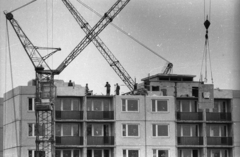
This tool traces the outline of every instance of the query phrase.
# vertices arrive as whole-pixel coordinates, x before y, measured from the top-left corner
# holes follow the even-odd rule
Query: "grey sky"
[[[198,81],[199,77],[204,46],[205,29],[203,25],[204,19],[204,13],[203,0],[131,0],[127,6],[122,10],[117,18],[113,22],[165,58],[174,64],[173,72],[179,74],[187,74],[198,75],[194,80]],[[82,39],[85,35],[69,12],[61,1],[53,0],[39,0],[24,8],[13,13],[15,18],[34,45],[38,46],[61,47],[62,50],[47,62],[55,68],[61,63],[64,59]],[[239,48],[239,39],[240,33],[239,18],[240,0],[212,0],[211,11],[211,25],[209,31],[210,45],[214,83],[215,87],[226,89],[238,89],[237,84],[237,78],[239,78],[239,67],[237,63]],[[148,73],[153,74],[160,73],[166,62],[142,47],[120,32],[110,25],[100,34],[100,37],[118,59],[131,76],[139,82],[141,78],[146,77]],[[118,83],[124,85],[92,43],[59,75],[55,79],[72,80],[81,85],[89,84],[89,88],[94,90],[94,93],[105,94],[105,90],[104,86],[107,81],[112,85],[112,95],[114,88],[113,84]],[[11,48],[13,67],[14,86],[26,85],[29,80],[35,77],[33,66],[27,56],[9,22],[9,27]],[[9,58],[5,62],[6,54],[6,25],[3,10],[9,11],[28,2],[28,0],[1,0],[0,3],[0,23],[1,43],[0,47],[1,55],[1,89],[0,94],[2,95],[5,91],[11,89],[11,84],[9,62]],[[102,14],[108,10],[116,0],[81,0],[85,3],[97,11]],[[92,27],[100,18],[89,11],[77,2],[77,0],[70,0]],[[121,92],[129,91],[125,86],[121,86]]]

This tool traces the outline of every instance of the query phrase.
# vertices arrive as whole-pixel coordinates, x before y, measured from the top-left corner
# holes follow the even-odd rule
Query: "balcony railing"
[[[207,112],[206,115],[206,120],[209,121],[231,121],[231,113],[221,113],[211,112]]]
[[[78,119],[82,120],[83,118],[83,111],[56,111],[56,118],[57,120],[61,119],[65,120],[63,119],[77,119],[80,120]]]
[[[56,136],[56,145],[83,145],[83,138],[82,136],[78,137],[80,136],[66,136],[62,137]]]
[[[177,112],[177,120],[203,120],[203,116],[202,112]]]
[[[87,145],[114,145],[114,136],[87,136]]]
[[[114,112],[112,111],[87,111],[87,119],[96,120],[113,120],[114,118]]]
[[[177,138],[178,140],[178,145],[203,145],[203,137],[179,137]]]
[[[207,137],[207,145],[232,145],[232,137]]]

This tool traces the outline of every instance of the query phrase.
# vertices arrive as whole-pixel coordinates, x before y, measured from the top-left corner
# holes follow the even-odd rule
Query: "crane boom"
[[[134,89],[134,85],[135,83],[131,77],[120,63],[109,49],[100,38],[99,36],[96,36],[92,41],[96,47],[109,64],[118,75],[121,79],[131,91]],[[87,35],[91,30],[92,29],[88,22],[84,19],[81,15],[71,3],[69,0],[62,0],[65,5],[70,12],[83,30]]]
[[[37,49],[32,43],[23,31],[19,24],[18,23],[14,18],[12,13],[5,13],[6,17],[10,22],[20,41],[32,63],[35,68],[36,69],[42,67],[46,68],[51,71],[51,69],[50,68],[41,55],[38,51]]]
[[[157,53],[153,50],[144,44],[140,41],[138,40],[130,34],[124,31],[124,30],[113,23],[110,24],[117,29],[131,39],[143,47],[157,56],[167,62],[166,65],[167,66],[164,66],[162,70],[163,74],[169,74],[171,73],[173,68],[173,64],[165,58]],[[97,15],[97,16],[102,17],[102,15],[84,3],[80,0],[77,0],[79,3],[89,10]]]
[[[72,51],[66,58],[59,66],[56,70],[59,73],[65,69],[84,49],[104,28],[114,19],[123,8],[127,5],[130,0],[118,0],[104,15],[97,23],[82,40]]]

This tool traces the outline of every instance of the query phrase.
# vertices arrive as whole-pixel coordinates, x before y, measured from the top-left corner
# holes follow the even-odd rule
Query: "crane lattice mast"
[[[48,57],[60,49],[56,47],[55,51],[46,56],[42,57],[38,51],[40,47],[34,46],[23,31],[18,23],[14,18],[12,12],[6,13],[5,12],[6,18],[10,22],[18,37],[21,43],[35,68],[36,74],[36,88],[35,101],[36,129],[36,157],[55,157],[55,149],[54,145],[55,139],[55,132],[54,128],[55,124],[54,117],[55,117],[54,112],[55,113],[54,105],[56,93],[56,88],[54,85],[54,75],[57,75],[61,73],[84,49],[104,28],[108,25],[127,4],[131,0],[118,0],[114,4],[104,15],[94,27],[89,32],[83,39],[67,57],[59,66],[56,70],[52,70],[45,61]],[[27,4],[34,2],[34,1]]]

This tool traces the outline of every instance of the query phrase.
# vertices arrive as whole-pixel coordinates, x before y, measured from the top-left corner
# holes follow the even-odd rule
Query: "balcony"
[[[203,145],[203,137],[179,137],[177,138],[178,140],[178,145]]]
[[[54,112],[56,113],[56,118],[57,120],[61,119],[62,120],[73,119],[82,120],[83,118],[83,111],[58,111]]]
[[[83,138],[82,136],[78,137],[80,136],[66,136],[62,137],[56,136],[56,145],[83,145]]]
[[[114,112],[112,111],[87,111],[87,119],[90,120],[113,120],[114,118]]]
[[[206,120],[209,121],[231,121],[231,113],[223,113],[211,112],[207,112],[206,115]]]
[[[203,120],[203,116],[202,112],[177,112],[177,120]]]
[[[232,137],[207,137],[207,145],[232,145]]]
[[[114,145],[114,136],[87,136],[87,145]]]

